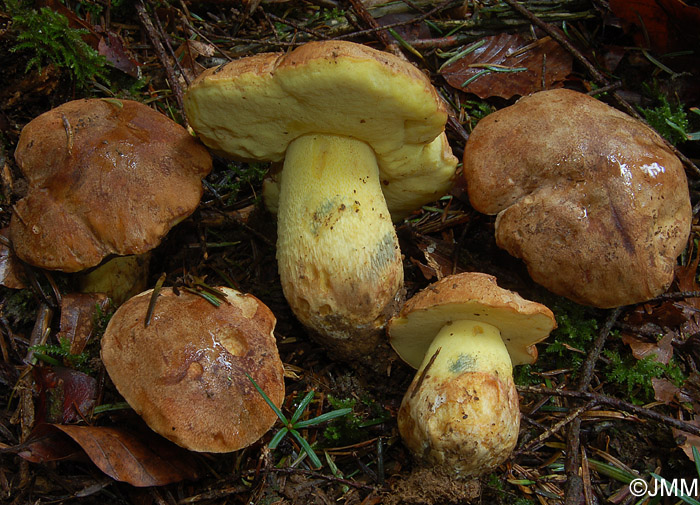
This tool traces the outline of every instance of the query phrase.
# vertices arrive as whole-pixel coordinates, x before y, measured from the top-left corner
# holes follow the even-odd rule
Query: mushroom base
[[[486,323],[473,321],[456,321],[443,327],[434,340],[419,370],[404,397],[398,415],[398,427],[405,445],[421,462],[445,468],[457,477],[475,476],[484,473],[497,466],[509,457],[517,442],[520,418],[518,397],[512,377],[511,361],[498,329]]]

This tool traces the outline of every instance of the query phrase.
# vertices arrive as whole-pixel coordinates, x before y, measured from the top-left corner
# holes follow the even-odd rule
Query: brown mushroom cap
[[[476,126],[465,147],[464,170],[470,201],[475,209],[486,214],[496,214],[496,240],[498,245],[525,262],[533,279],[550,290],[580,303],[606,308],[645,301],[665,291],[672,281],[677,257],[685,247],[690,231],[691,209],[686,177],[681,163],[656,133],[640,122],[589,96],[569,90],[561,89],[536,93],[486,117]]]
[[[511,357],[512,365],[535,363],[537,356],[536,343],[544,340],[557,325],[550,309],[538,303],[524,299],[516,293],[497,286],[495,277],[484,273],[466,272],[445,277],[422,290],[405,303],[399,314],[390,321],[388,327],[391,345],[402,359],[412,367],[419,368],[433,339],[444,326],[452,321],[467,320],[485,322],[499,329],[504,343]]]
[[[159,293],[149,326],[144,325],[152,291],[147,291],[127,301],[113,314],[102,341],[102,359],[114,384],[126,400],[154,431],[187,449],[210,452],[226,452],[238,450],[255,442],[275,423],[276,416],[245,374],[250,375],[276,405],[280,406],[284,398],[283,366],[278,353],[273,333],[276,320],[271,311],[255,297],[227,288],[219,288],[228,295],[219,307],[192,293],[181,291],[178,296],[171,288],[164,288]]]
[[[169,229],[193,212],[199,202],[202,192],[201,180],[211,169],[211,156],[183,127],[145,105],[129,100],[88,99],[69,102],[38,116],[22,129],[15,155],[18,164],[27,179],[29,187],[27,195],[16,204],[10,227],[11,238],[16,252],[24,261],[43,268],[74,272],[97,265],[108,255],[141,254],[157,246]]]

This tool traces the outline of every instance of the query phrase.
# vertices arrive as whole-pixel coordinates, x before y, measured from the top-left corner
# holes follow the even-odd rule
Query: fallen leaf
[[[198,466],[190,453],[165,439],[151,432],[131,431],[116,427],[101,427],[80,425],[38,424],[26,442],[12,449],[23,459],[36,463],[43,463],[60,460],[84,460],[86,456],[102,471],[112,478],[139,487],[158,486],[198,477]]]
[[[651,49],[661,53],[677,50],[686,49],[697,44],[700,39],[697,28],[700,24],[700,8],[688,5],[680,0],[610,0],[609,5],[613,14],[625,22],[627,31],[631,33],[639,46]]]
[[[207,68],[196,60],[200,57],[211,58],[216,54],[216,50],[213,45],[196,40],[188,39],[177,48],[175,55],[184,71],[188,73],[188,78],[193,79]]]
[[[20,261],[9,247],[0,241],[0,284],[11,289],[22,289],[27,286],[24,277],[24,269]],[[0,235],[6,238],[10,235],[8,228],[0,229]]]
[[[163,485],[197,477],[197,468],[190,453],[155,434],[146,435],[115,427],[102,427],[67,425],[53,425],[56,429],[60,430],[81,446],[89,458],[105,473],[116,480],[125,482],[138,487]]]
[[[24,443],[12,448],[17,455],[26,460],[35,463],[41,464],[53,461],[78,460],[87,460],[86,456],[78,444],[61,432],[55,429],[52,424],[41,423],[36,425]]]
[[[71,293],[63,296],[61,302],[60,330],[56,337],[59,341],[66,338],[71,342],[70,353],[75,355],[82,353],[95,329],[95,318],[99,307],[103,312],[107,311],[110,303],[109,297],[102,293]]]
[[[655,356],[655,361],[665,364],[668,364],[673,355],[673,348],[672,344],[675,332],[667,332],[659,342],[649,342],[628,334],[623,334],[621,338],[624,343],[630,346],[633,356],[637,359],[643,359],[650,356]]]
[[[99,54],[103,55],[112,66],[135,78],[140,78],[140,63],[133,58],[127,51],[120,36],[112,32],[106,31],[100,37],[97,47]]]
[[[647,304],[639,305],[625,314],[625,323],[632,326],[635,326],[641,329],[646,327],[651,331],[656,331],[661,332],[663,328],[674,328],[683,324],[687,321],[688,317],[685,313],[685,308],[682,303],[670,301],[657,304]]]
[[[656,400],[668,405],[672,404],[677,402],[677,396],[680,392],[680,388],[675,385],[666,379],[652,378],[651,380],[654,391],[654,396]]]
[[[572,57],[559,44],[548,37],[541,38],[534,43],[517,34],[503,33],[482,39],[479,47],[443,68],[440,72],[452,87],[466,92],[473,93],[482,98],[497,96],[507,99],[517,95],[522,96],[538,91],[560,87],[572,69]]]
[[[680,430],[673,427],[672,432],[674,437],[679,444],[679,446],[690,460],[694,461],[692,450],[693,446],[700,450],[700,437]],[[700,421],[696,420],[688,420],[687,423],[700,428]]]
[[[97,393],[97,383],[95,379],[84,373],[64,367],[37,366],[32,369],[39,396],[36,408],[37,422],[58,423],[69,423],[77,421],[90,414],[95,404]]]

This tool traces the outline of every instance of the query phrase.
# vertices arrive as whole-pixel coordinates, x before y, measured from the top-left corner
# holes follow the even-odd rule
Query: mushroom
[[[387,324],[391,345],[403,360],[418,371],[404,396],[398,415],[399,432],[407,448],[421,461],[459,477],[473,476],[486,472],[503,462],[511,453],[517,441],[520,417],[518,396],[512,377],[512,366],[535,362],[537,357],[536,343],[546,338],[557,325],[552,312],[541,304],[524,299],[516,293],[499,287],[494,276],[480,273],[462,273],[445,277],[429,286],[407,301],[399,313]]]
[[[253,378],[275,405],[280,406],[284,398],[283,366],[279,356],[273,332],[276,321],[271,311],[256,297],[228,288],[217,288],[227,296],[218,308],[199,295],[184,291],[175,292],[172,288],[164,288],[159,292],[148,327],[145,323],[152,296],[152,289],[127,300],[113,315],[102,339],[102,359],[111,379],[119,392],[152,429],[164,437],[189,450],[207,452],[228,452],[238,450],[252,444],[265,434],[276,420],[276,415],[254,387],[247,374]]]
[[[212,163],[209,153],[183,127],[147,106],[131,100],[101,99],[86,99],[68,102],[33,119],[22,130],[15,154],[16,161],[28,182],[28,192],[14,207],[10,227],[10,235],[14,250],[23,261],[41,268],[66,272],[84,271],[97,266],[107,257],[141,255],[155,247],[173,226],[191,214],[199,203],[202,193],[201,179],[209,173]],[[144,259],[133,258],[123,261],[128,267],[117,267],[129,280],[128,287],[133,283],[131,272],[135,265],[148,264]],[[117,290],[113,297],[125,299],[130,293]],[[142,268],[136,275],[145,279]]]
[[[265,191],[273,200],[267,207],[278,208],[277,258],[283,291],[296,316],[322,344],[335,351],[335,356],[348,357],[371,353],[379,341],[385,324],[402,300],[403,272],[399,247],[390,212],[397,218],[422,204],[434,200],[449,188],[457,164],[443,133],[447,117],[443,103],[427,77],[410,64],[394,56],[357,44],[339,41],[310,42],[288,53],[264,53],[245,58],[206,71],[191,84],[184,100],[189,123],[206,145],[216,152],[234,159],[285,162],[279,178],[279,204],[273,191]]]
[[[690,231],[691,208],[686,177],[681,163],[658,135],[644,124],[589,96],[571,90],[559,89],[536,93],[486,117],[477,124],[465,146],[463,170],[471,204],[476,210],[488,214],[497,214],[495,235],[498,246],[524,261],[533,280],[553,292],[583,304],[607,308],[645,301],[664,292],[672,281],[677,258],[686,245]]]

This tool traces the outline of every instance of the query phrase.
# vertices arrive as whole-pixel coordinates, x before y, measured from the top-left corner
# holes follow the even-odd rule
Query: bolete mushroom
[[[516,293],[499,287],[494,276],[478,273],[464,273],[448,276],[432,284],[411,298],[388,324],[391,345],[403,360],[418,371],[404,396],[398,415],[398,428],[405,445],[419,460],[458,477],[472,476],[486,472],[503,462],[511,453],[517,442],[520,416],[518,396],[512,377],[512,366],[536,362],[537,352],[534,344],[546,338],[557,325],[552,312],[544,305],[524,299]]]
[[[149,325],[145,325],[152,294],[152,289],[127,300],[112,316],[102,339],[102,360],[117,390],[154,431],[189,450],[207,452],[227,452],[239,450],[255,442],[266,433],[276,420],[276,415],[257,391],[246,374],[250,375],[275,404],[280,406],[284,398],[283,366],[279,356],[273,332],[276,321],[271,311],[256,297],[227,288],[217,288],[227,296],[218,308],[198,295],[182,290],[178,294],[171,288],[163,288],[158,294]]]
[[[202,193],[201,179],[211,171],[211,155],[183,127],[147,106],[131,100],[101,99],[87,99],[68,102],[33,119],[22,130],[15,154],[16,161],[28,182],[28,193],[14,205],[9,234],[15,251],[23,261],[41,268],[73,273],[95,267],[108,257],[140,255],[156,247],[171,228],[191,214],[199,203]],[[137,257],[120,261],[119,275],[112,275],[111,280],[125,275],[132,282],[129,272],[144,261]],[[116,298],[127,298],[129,293],[119,289]]]
[[[496,215],[496,241],[499,246],[524,261],[533,280],[556,293],[583,304],[607,308],[645,301],[664,292],[672,281],[677,258],[684,248],[690,232],[691,208],[686,177],[681,163],[655,132],[637,120],[589,96],[571,90],[560,89],[536,93],[486,117],[478,123],[465,146],[463,170],[471,204],[477,211]]]
[[[443,133],[447,115],[444,105],[427,77],[412,65],[392,55],[350,42],[329,41],[308,43],[288,53],[264,53],[245,58],[205,71],[187,90],[184,107],[190,124],[205,144],[218,153],[238,160],[284,161],[279,190],[277,258],[283,291],[294,313],[319,341],[340,356],[350,357],[369,353],[377,344],[387,320],[402,300],[403,274],[401,256],[390,213],[394,206],[400,214],[440,196],[449,187],[457,164]]]

